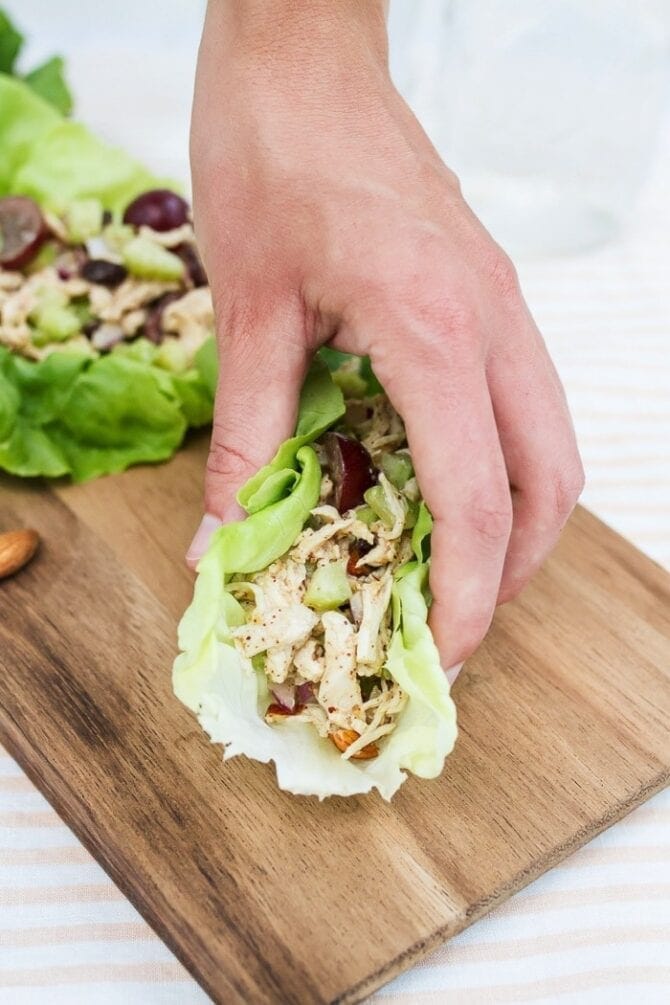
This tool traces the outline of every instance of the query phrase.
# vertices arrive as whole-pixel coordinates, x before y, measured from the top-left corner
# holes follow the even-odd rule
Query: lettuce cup
[[[174,693],[195,713],[213,742],[223,744],[225,758],[242,754],[262,762],[275,761],[279,787],[300,795],[356,795],[376,789],[389,800],[410,773],[429,779],[439,774],[456,738],[456,713],[428,624],[431,517],[420,495],[402,422],[370,372],[359,360],[328,357],[333,374],[322,359],[315,360],[303,388],[295,436],[280,447],[274,459],[243,487],[238,498],[248,517],[218,529],[198,566],[194,597],[178,628],[181,653],[173,666]]]

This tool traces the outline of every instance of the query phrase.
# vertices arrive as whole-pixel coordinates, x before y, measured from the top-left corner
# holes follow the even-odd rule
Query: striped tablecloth
[[[618,243],[579,257],[522,266],[523,286],[564,380],[573,411],[589,480],[583,502],[659,562],[670,568],[670,123],[631,232]],[[510,1002],[554,1002],[661,1005],[670,1001],[670,794],[667,790],[373,997],[374,1003],[468,1005]],[[51,1005],[94,1002],[98,1005],[194,1005],[208,1000],[7,755],[0,751],[0,1003],[10,1005]],[[183,86],[167,82],[175,101],[156,103],[138,87],[138,76],[119,85],[113,71],[103,73],[93,93],[86,92],[93,66],[112,65],[90,45],[72,64],[85,116],[147,156],[158,149],[163,165],[173,172],[184,169],[183,154],[174,154],[185,132]],[[73,0],[54,5],[43,0],[18,0],[9,6],[42,31],[40,48],[68,41],[49,11],[77,8]],[[166,104],[180,120],[178,127],[166,121]],[[162,59],[175,65],[168,39]],[[119,100],[120,94],[135,95],[134,105]],[[186,64],[176,78],[183,81],[191,68]]]

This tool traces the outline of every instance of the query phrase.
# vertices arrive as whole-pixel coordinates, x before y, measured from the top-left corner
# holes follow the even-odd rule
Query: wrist
[[[386,74],[388,70],[388,47],[386,21],[387,0],[209,0],[202,44],[214,46],[222,59],[243,59],[269,71],[280,65],[284,74],[291,67],[304,76],[309,76],[311,68],[328,77],[344,67],[359,66],[364,70],[374,67]]]

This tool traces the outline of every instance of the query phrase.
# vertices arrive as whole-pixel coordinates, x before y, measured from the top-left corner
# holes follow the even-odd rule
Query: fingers
[[[501,443],[512,491],[514,516],[498,601],[502,604],[517,595],[539,568],[555,544],[582,491],[584,475],[572,425],[561,384],[532,319],[524,312],[522,323],[526,328],[520,337],[505,342],[491,358],[488,368],[488,380]]]
[[[205,516],[187,553],[187,562],[193,566],[205,552],[210,535],[220,523],[240,518],[243,514],[235,498],[239,489],[260,467],[271,459],[280,443],[293,434],[300,390],[307,367],[307,354],[304,347],[302,315],[298,305],[289,303],[264,311],[245,310],[232,316],[230,311],[220,322],[226,329],[219,339],[220,372],[216,395],[211,441],[205,476]]]
[[[512,506],[506,472],[489,395],[480,364],[473,364],[471,373],[460,372],[457,376],[435,358],[432,367],[421,372],[421,382],[413,387],[410,367],[388,385],[389,394],[405,420],[411,452],[422,492],[435,520],[432,534],[430,583],[433,600],[429,621],[445,668],[454,668],[474,650],[487,632],[495,607],[512,521]]]

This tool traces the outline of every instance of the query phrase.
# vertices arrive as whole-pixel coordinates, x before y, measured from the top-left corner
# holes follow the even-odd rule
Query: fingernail
[[[205,514],[202,519],[187,552],[186,559],[188,565],[194,567],[200,559],[207,549],[208,545],[213,533],[223,524],[221,519],[211,514]]]
[[[463,666],[463,662],[456,664],[453,667],[446,671],[446,676],[450,685],[454,683]]]

